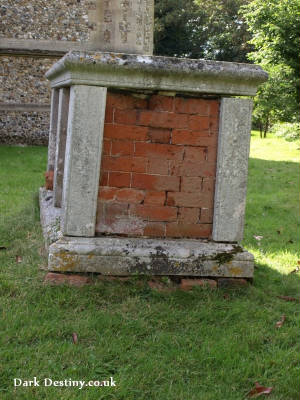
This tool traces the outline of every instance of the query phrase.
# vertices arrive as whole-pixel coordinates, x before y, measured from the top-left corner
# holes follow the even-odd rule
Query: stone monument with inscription
[[[46,73],[52,88],[51,122],[48,161],[48,172],[54,175],[53,191],[42,188],[40,192],[41,218],[49,255],[47,268],[51,271],[88,272],[119,276],[139,274],[209,277],[217,280],[227,278],[253,278],[254,257],[239,245],[243,235],[251,122],[252,102],[248,97],[255,95],[258,85],[267,79],[267,74],[257,65],[152,56],[153,38],[153,0],[104,0],[98,4],[99,26],[94,38],[95,52],[70,51]]]
[[[154,0],[98,0],[96,4],[96,9],[97,27],[91,38],[93,45],[97,50],[135,54],[144,54],[149,55],[153,53],[153,32],[154,10]]]

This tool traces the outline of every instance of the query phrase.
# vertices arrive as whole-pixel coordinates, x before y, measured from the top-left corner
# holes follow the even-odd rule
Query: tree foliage
[[[253,0],[247,6],[243,7],[243,13],[252,34],[251,42],[255,47],[255,51],[249,54],[249,58],[262,65],[271,64],[275,65],[280,64],[284,64],[290,67],[294,71],[295,75],[298,75],[300,60],[299,46],[300,42],[300,27],[299,23],[300,17],[300,4],[299,0]]]
[[[242,9],[252,36],[251,42],[254,46],[255,50],[249,54],[249,58],[263,67],[269,74],[269,80],[259,88],[255,101],[254,114],[254,122],[261,128],[261,134],[265,137],[266,133],[273,123],[281,121],[292,122],[299,120],[299,109],[300,87],[298,73],[300,61],[299,53],[300,33],[299,25],[300,15],[300,4],[299,0],[254,0]]]
[[[273,66],[268,66],[269,80],[259,87],[256,97],[254,99],[253,122],[256,127],[259,128],[261,137],[266,137],[267,132],[275,122],[282,121],[295,122],[296,118],[295,117],[298,113],[296,81],[294,74],[291,68],[283,64]]]
[[[247,58],[247,54],[252,48],[249,43],[251,36],[248,31],[244,18],[240,12],[240,8],[248,3],[250,0],[195,0],[195,2],[205,15],[205,30],[207,34],[205,46],[205,58],[210,59],[224,61],[249,62]]]
[[[181,57],[198,58],[203,57],[204,31],[203,25],[205,24],[203,12],[195,4],[193,0],[185,0],[184,2],[180,0],[155,0],[155,29],[154,36],[155,54],[160,55]]]
[[[154,37],[155,45],[155,53],[158,55],[163,55],[194,58],[202,58],[227,61],[247,62],[246,54],[251,50],[249,43],[247,43],[250,38],[245,22],[239,12],[240,6],[247,4],[249,0],[155,0],[155,33]]]

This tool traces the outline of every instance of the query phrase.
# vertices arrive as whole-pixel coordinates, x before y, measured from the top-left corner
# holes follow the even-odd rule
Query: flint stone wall
[[[32,39],[41,40],[41,39],[56,40],[81,41],[88,40],[90,32],[94,27],[94,24],[90,22],[88,17],[89,9],[93,7],[94,2],[87,0],[49,0],[35,0],[33,3],[26,0],[7,0],[0,7],[1,22],[0,29],[0,37],[5,38]]]
[[[45,72],[66,52],[74,46],[86,43],[90,38],[92,31],[97,27],[93,17],[96,9],[96,0],[37,0],[30,2],[23,0],[8,0],[0,4],[0,83],[1,87],[0,100],[0,144],[44,145],[48,145],[48,137],[50,106],[50,86],[45,76]]]

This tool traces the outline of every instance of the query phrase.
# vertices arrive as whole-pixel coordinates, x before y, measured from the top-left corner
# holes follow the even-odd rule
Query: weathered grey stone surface
[[[54,207],[53,202],[53,191],[46,190],[45,188],[40,188],[39,194],[40,212],[40,217],[43,233],[46,248],[48,249],[49,245],[58,240],[62,235],[60,231],[61,209]]]
[[[54,173],[54,207],[61,207],[62,199],[63,178],[64,174],[65,153],[67,133],[68,117],[69,104],[70,88],[60,88],[59,91],[59,98],[58,119],[57,128],[56,151]]]
[[[107,275],[127,275],[136,274],[171,275],[213,277],[245,277],[249,278],[253,276],[253,256],[236,245],[196,240],[169,239],[123,238],[112,237],[92,238],[77,238],[63,237],[49,247],[48,270],[54,271],[83,272],[92,272]]]
[[[47,72],[46,76],[51,82],[52,87],[60,87],[78,84],[87,85],[104,86],[110,88],[115,87],[129,89],[172,91],[183,93],[202,93],[236,95],[255,95],[258,85],[267,80],[267,75],[258,65],[200,60],[184,59],[165,57],[110,53],[71,51],[60,60]]]
[[[71,50],[85,50],[89,49],[89,42],[74,42],[63,40],[49,40],[27,39],[1,38],[0,49],[0,54],[9,55],[21,55],[38,56],[61,57]]]
[[[213,232],[212,236],[213,240],[223,242],[234,242],[242,240],[243,234],[248,172],[248,161],[250,144],[252,101],[248,99],[228,98],[223,98],[221,102],[219,129],[218,148],[214,211],[213,228]]]
[[[106,88],[90,86],[75,86],[71,86],[70,99],[65,164],[63,186],[63,223],[62,230],[65,235],[76,236],[94,236],[95,230],[97,200],[102,149],[103,130],[105,113],[106,99]]]
[[[132,54],[153,54],[153,38],[154,16],[154,0],[97,0],[96,5],[96,10],[93,21],[96,25],[96,29],[92,33],[90,38],[95,50],[122,52]]]
[[[161,239],[106,237],[89,238],[78,237],[64,237],[60,230],[61,208],[53,207],[53,192],[40,188],[40,201],[41,219],[46,245],[50,244],[47,270],[51,271],[86,272],[100,273],[106,275],[129,275],[134,274],[171,275],[213,277],[240,277],[251,278],[253,274],[254,264],[252,255],[237,245],[222,243],[216,243],[205,240]]]
[[[57,89],[52,89],[51,98],[51,102],[50,125],[49,133],[48,154],[48,160],[47,171],[54,171],[55,160],[56,150],[56,146],[57,126],[58,114],[59,94],[59,90]]]

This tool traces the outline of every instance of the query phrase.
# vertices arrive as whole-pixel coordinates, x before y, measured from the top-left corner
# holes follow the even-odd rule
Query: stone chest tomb
[[[99,52],[70,51],[46,73],[52,87],[51,121],[49,141],[48,168],[54,175],[53,191],[41,189],[40,196],[42,222],[49,250],[48,269],[54,271],[93,272],[109,275],[150,274],[212,277],[240,277],[251,278],[253,274],[253,256],[239,246],[243,233],[252,106],[251,99],[240,97],[255,95],[257,86],[268,77],[259,67],[254,65],[159,57],[137,53],[145,51],[137,39],[134,54]]]

